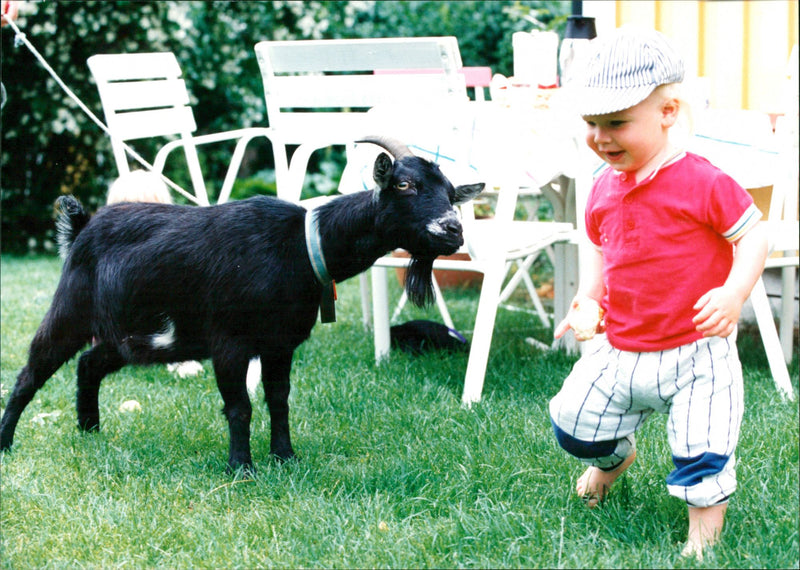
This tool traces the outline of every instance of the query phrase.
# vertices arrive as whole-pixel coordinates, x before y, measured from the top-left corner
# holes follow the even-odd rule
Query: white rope
[[[5,22],[11,26],[15,33],[15,45],[23,43],[63,90],[96,125],[113,139],[117,140],[112,132],[75,94],[62,80],[33,45],[27,40],[26,36],[12,20],[3,13],[2,17]],[[119,141],[125,150],[129,154],[147,170],[152,173],[158,174],[167,185],[197,205],[200,203],[197,197],[188,192],[161,173],[155,173],[154,167],[124,141]]]

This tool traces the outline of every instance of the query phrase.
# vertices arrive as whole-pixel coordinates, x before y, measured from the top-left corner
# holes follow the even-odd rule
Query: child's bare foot
[[[680,555],[684,557],[694,557],[699,561],[703,561],[703,552],[704,548],[712,546],[717,542],[721,532],[728,503],[723,504],[706,507],[689,507],[689,529],[687,542]]]
[[[618,467],[610,471],[605,471],[593,466],[589,467],[577,481],[576,490],[577,494],[581,497],[589,508],[594,508],[605,498],[609,490],[617,478],[628,469],[635,459],[636,455],[635,450],[631,455],[624,460]]]
[[[697,544],[692,541],[687,541],[682,550],[680,555],[684,558],[694,558],[698,562],[703,562],[703,547],[699,544]]]

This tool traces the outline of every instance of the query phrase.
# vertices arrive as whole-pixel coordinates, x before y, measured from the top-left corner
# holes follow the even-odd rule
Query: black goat
[[[295,349],[307,339],[316,320],[324,287],[312,266],[306,240],[305,208],[266,196],[208,207],[124,203],[102,208],[91,220],[73,196],[60,198],[59,232],[65,264],[52,304],[32,342],[27,363],[18,376],[0,424],[0,450],[10,449],[18,419],[39,388],[68,360],[94,338],[96,343],[79,357],[77,376],[77,417],[80,430],[99,430],[98,394],[102,378],[128,364],[163,363],[211,357],[230,432],[229,466],[251,468],[250,435],[251,406],[246,387],[248,360],[257,355],[262,361],[262,381],[271,418],[271,453],[283,460],[294,456],[289,434],[288,403],[292,359]],[[400,246],[414,257],[406,283],[409,298],[420,304],[432,297],[431,270],[435,256],[453,253],[463,242],[462,229],[452,205],[471,199],[483,189],[483,184],[454,187],[433,163],[412,155],[403,144],[378,137],[367,139],[394,154],[394,162],[383,152],[374,163],[375,190],[338,197],[315,210],[324,263],[332,280],[341,281],[368,269],[377,258]]]

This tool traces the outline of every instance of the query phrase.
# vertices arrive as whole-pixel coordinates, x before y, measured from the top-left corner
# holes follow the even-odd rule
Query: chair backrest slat
[[[115,113],[108,117],[108,125],[114,136],[125,141],[153,137],[185,134],[188,136],[197,129],[191,108],[186,106],[160,109],[155,109],[124,113]]]
[[[116,112],[164,107],[189,106],[189,98],[185,83],[182,79],[165,79],[161,80],[105,83],[101,93],[102,102],[105,109],[110,109]]]
[[[448,80],[444,74],[421,74],[410,77],[406,75],[351,75],[329,76],[314,75],[282,76],[275,77],[270,86],[270,95],[274,94],[273,103],[283,108],[358,108],[369,109],[377,104],[413,102],[428,100],[434,97],[449,94]]]
[[[264,56],[273,74],[289,73],[371,71],[376,69],[431,68],[457,69],[461,67],[461,60],[456,38],[449,36],[434,38],[389,38],[342,40],[275,41],[261,42],[256,46],[256,52]]]
[[[90,57],[87,62],[93,75],[98,82],[129,81],[164,78],[175,78],[181,76],[181,69],[173,53],[167,52],[158,52],[156,53],[138,53],[124,54],[124,65],[120,65],[119,54],[107,55],[101,54]]]

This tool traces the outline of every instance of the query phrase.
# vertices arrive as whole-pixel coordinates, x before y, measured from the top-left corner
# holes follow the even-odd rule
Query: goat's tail
[[[59,255],[65,260],[76,237],[89,221],[90,217],[76,198],[70,195],[60,196],[56,202],[56,208],[58,213],[56,223],[57,236],[56,238],[59,249]]]

